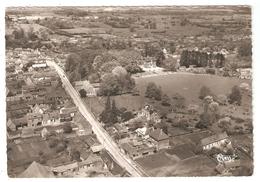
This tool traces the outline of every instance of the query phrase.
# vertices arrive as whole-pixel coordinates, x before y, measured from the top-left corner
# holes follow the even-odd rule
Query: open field
[[[136,83],[141,95],[144,95],[146,87],[149,82],[153,82],[162,88],[162,91],[172,97],[174,93],[179,93],[186,98],[187,103],[198,103],[199,99],[198,97],[201,86],[206,86],[210,88],[214,94],[218,95],[219,94],[225,94],[229,93],[234,85],[238,85],[244,82],[251,84],[249,80],[242,80],[235,78],[225,77],[221,77],[213,75],[203,75],[187,74],[177,73],[175,74],[165,75],[159,76],[140,78],[136,78]]]
[[[199,155],[182,161],[177,164],[176,166],[176,170],[175,170],[168,174],[168,175],[175,176],[197,176],[199,173],[199,176],[207,176],[216,175],[214,169],[216,165],[216,163],[212,160],[208,158],[209,157],[203,155]],[[195,164],[197,165],[194,165]]]
[[[147,157],[137,159],[136,162],[142,166],[151,176],[157,176],[157,174],[161,172],[165,167],[169,167],[173,166],[178,162],[177,159],[175,159],[168,157],[165,153],[161,152],[156,154],[155,154],[147,156]]]
[[[244,82],[251,84],[250,80],[242,80],[237,78],[223,77],[216,76],[212,75],[199,75],[193,74],[175,73],[177,74],[162,75],[158,75],[150,77],[140,77],[136,78],[136,85],[140,92],[140,96],[133,96],[129,94],[120,95],[111,97],[111,99],[115,99],[118,108],[124,107],[131,111],[138,110],[144,106],[148,102],[146,98],[144,97],[147,84],[150,82],[154,82],[156,85],[161,86],[163,93],[166,93],[170,98],[176,93],[178,93],[185,97],[186,101],[186,105],[191,104],[197,104],[201,102],[199,98],[198,98],[200,90],[202,86],[206,86],[210,88],[213,93],[217,95],[222,94],[226,95],[231,92],[231,88],[235,85],[238,85]],[[86,98],[84,102],[88,105],[91,105],[92,110],[97,116],[101,113],[104,107],[106,101],[106,97],[98,98]],[[252,103],[248,101],[248,97],[241,103]],[[249,108],[248,105],[244,107]]]

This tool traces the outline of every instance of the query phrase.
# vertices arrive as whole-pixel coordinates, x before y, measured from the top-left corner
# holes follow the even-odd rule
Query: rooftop
[[[157,129],[153,131],[149,134],[151,138],[152,138],[157,141],[161,141],[169,138],[168,135],[163,132],[162,129]]]
[[[224,133],[216,134],[209,137],[205,138],[201,140],[201,144],[204,145],[202,146],[207,145],[218,141],[228,138],[228,136],[225,131]]]

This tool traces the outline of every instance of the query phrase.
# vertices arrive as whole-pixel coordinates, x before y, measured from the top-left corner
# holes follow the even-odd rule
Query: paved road
[[[123,154],[118,146],[113,140],[95,117],[86,107],[80,97],[78,92],[75,90],[66,76],[66,75],[62,68],[59,67],[55,62],[47,61],[48,66],[55,68],[60,77],[65,89],[71,97],[81,113],[91,125],[93,131],[96,135],[98,139],[107,151],[109,151],[113,157],[118,163],[121,166],[131,174],[132,176],[136,177],[149,176],[142,170],[143,169],[127,156]]]

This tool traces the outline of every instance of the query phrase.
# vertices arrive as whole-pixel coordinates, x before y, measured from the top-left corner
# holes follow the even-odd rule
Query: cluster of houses
[[[69,97],[62,88],[60,82],[59,77],[56,72],[48,67],[44,61],[34,61],[29,67],[28,65],[28,70],[17,73],[15,68],[13,72],[8,72],[9,76],[11,74],[14,76],[6,78],[6,90],[7,128],[11,137],[12,133],[21,130],[25,128],[34,128],[51,125],[57,125],[63,122],[72,121],[74,115],[77,111],[77,108],[71,106],[67,107],[66,105],[69,101]],[[7,63],[9,61],[7,58]]]
[[[59,77],[56,72],[47,66],[46,62],[38,57],[42,55],[37,51],[18,49],[8,54],[7,60],[6,95],[6,105],[7,119],[6,117],[7,136],[9,145],[14,146],[14,152],[18,146],[21,153],[21,157],[24,156],[21,146],[26,145],[26,142],[32,140],[35,142],[48,142],[50,137],[55,133],[55,135],[61,134],[68,140],[73,140],[64,152],[56,157],[48,158],[45,165],[40,164],[36,156],[32,156],[27,159],[21,158],[14,153],[9,155],[10,162],[18,157],[20,162],[14,164],[13,171],[31,161],[36,160],[29,165],[26,170],[21,173],[11,172],[11,175],[22,177],[34,177],[83,176],[117,176],[126,175],[124,170],[107,154],[104,154],[104,149],[93,134],[91,125],[79,114],[77,107],[72,103],[70,98],[62,87]],[[78,89],[85,89],[88,96],[95,96],[97,86],[92,85],[87,82],[76,83]],[[80,152],[80,161],[71,160],[71,152],[76,150]],[[71,127],[71,133],[66,133],[65,128],[66,124]],[[76,140],[83,137],[83,139],[77,143]],[[23,69],[26,65],[28,69]],[[33,155],[36,151],[31,151]],[[32,141],[30,145],[34,145]],[[81,147],[83,145],[86,147]]]
[[[123,153],[124,153],[133,159],[141,158],[145,156],[153,154],[157,152],[162,149],[166,149],[169,148],[169,136],[162,131],[162,129],[156,128],[152,126],[148,126],[148,122],[156,123],[160,123],[161,121],[159,114],[152,109],[152,106],[147,105],[135,115],[136,117],[124,123],[117,123],[112,127],[106,129],[110,135],[114,138],[119,145]],[[136,127],[137,122],[139,126]]]
[[[241,162],[239,158],[239,157],[234,150],[230,139],[228,135],[224,132],[225,133],[220,133],[204,138],[200,141],[200,144],[204,152],[207,152],[214,149],[214,148],[219,150],[219,152],[215,153],[212,157],[217,163],[217,165],[215,169],[218,173],[220,175],[232,175],[232,170],[234,170],[240,167],[241,166]],[[228,150],[231,150],[232,152],[227,153]]]
[[[145,157],[149,155],[152,155],[161,151],[165,151],[172,150],[177,156],[181,160],[187,158],[188,156],[192,156],[197,155],[194,149],[198,147],[201,152],[216,162],[216,167],[215,169],[219,175],[226,175],[226,173],[235,170],[241,166],[240,161],[238,155],[234,151],[231,141],[230,137],[225,133],[219,133],[215,134],[210,131],[207,135],[203,135],[207,131],[197,131],[181,133],[176,135],[166,134],[161,128],[157,128],[153,125],[148,123],[160,123],[161,121],[159,114],[155,112],[152,108],[152,106],[147,105],[137,113],[136,117],[124,123],[116,123],[114,126],[107,129],[109,134],[114,138],[120,147],[121,151],[132,159],[136,159]],[[170,144],[170,141],[178,140],[182,136],[186,135],[190,137],[194,136],[194,141],[196,141],[194,146],[188,143],[180,145],[174,145]],[[212,156],[211,157],[209,153],[217,149],[217,153]],[[231,153],[227,154],[230,149]],[[183,151],[186,147],[187,151]]]

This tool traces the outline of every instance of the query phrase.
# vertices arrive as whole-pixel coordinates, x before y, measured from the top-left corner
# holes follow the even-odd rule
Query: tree
[[[112,71],[112,73],[116,76],[121,77],[125,77],[127,74],[127,70],[121,66],[119,66],[115,67]]]
[[[149,98],[155,98],[155,95],[159,92],[157,91],[158,89],[155,83],[153,82],[149,82],[146,89],[145,96]]]
[[[106,73],[111,73],[113,69],[117,67],[117,66],[121,66],[120,65],[117,61],[113,60],[113,61],[103,63],[101,67],[99,69],[100,74],[103,75]]]
[[[135,85],[135,81],[131,76],[131,75],[127,73],[126,75],[119,75],[121,76],[115,75],[110,73],[103,76],[100,88],[100,95],[115,95],[124,93],[128,93],[132,91],[134,89]]]
[[[54,148],[59,142],[60,141],[56,138],[51,138],[49,141],[49,146],[50,148]]]
[[[123,112],[121,115],[122,121],[127,121],[133,118],[134,118],[134,114],[130,111],[125,111],[127,112]]]
[[[108,123],[109,121],[109,119],[110,115],[109,117],[111,109],[111,104],[110,97],[108,94],[105,106],[105,108],[100,115],[100,120],[105,123]]]
[[[203,112],[200,116],[200,121],[194,126],[197,128],[201,129],[208,128],[208,127],[210,124],[210,115],[209,114],[204,112],[204,114]]]
[[[161,51],[157,53],[156,58],[156,66],[161,67],[163,66],[163,63],[165,59],[165,56],[163,52]]]
[[[242,95],[241,94],[240,88],[236,85],[232,87],[232,90],[230,95],[229,96],[229,101],[231,104],[236,103],[239,105],[241,104]]]
[[[100,85],[100,89],[99,91],[101,95],[105,95],[106,96],[111,95],[115,95],[119,93],[121,90],[122,92],[122,85],[120,85],[120,82],[119,84],[117,77],[112,74],[108,74],[104,76],[102,80]]]
[[[86,89],[81,89],[80,91],[79,89],[79,93],[81,97],[81,98],[85,98],[87,93],[85,90]]]
[[[107,99],[106,103],[105,108],[101,114],[100,115],[100,120],[106,124],[106,125],[111,124],[117,123],[118,121],[118,117],[120,114],[120,112],[117,108],[115,102],[115,100],[112,101],[112,105],[111,106],[110,96],[108,96]]]
[[[199,95],[200,100],[201,99],[203,99],[207,96],[212,96],[213,95],[211,91],[208,87],[204,86],[202,87],[201,87]]]
[[[171,57],[166,58],[163,62],[163,68],[164,68],[170,71],[175,71],[173,72],[177,71],[178,63],[177,65],[177,60]]]
[[[80,152],[77,150],[73,150],[71,153],[71,157],[72,161],[75,160],[79,162],[81,161],[80,156]]]
[[[183,50],[181,54],[180,61],[180,66],[190,67],[189,66],[189,61],[188,57],[189,55],[189,51],[187,50]]]
[[[67,148],[67,146],[65,142],[60,142],[59,144],[58,142],[56,149],[56,153],[59,153],[63,151]]]
[[[74,53],[71,54],[70,53],[66,59],[65,66],[65,71],[68,72],[74,71],[79,63],[80,63],[81,60],[79,59],[81,59],[79,55]]]
[[[119,110],[117,109],[116,104],[114,99],[112,102],[112,105],[110,113],[110,118],[109,119],[111,123],[117,123],[118,121]]]
[[[162,97],[162,105],[166,106],[170,106],[171,104],[170,103],[170,99],[168,95],[166,94],[165,93]]]
[[[72,132],[72,128],[70,124],[65,124],[64,126],[63,124],[63,129],[64,133],[71,133]]]
[[[130,63],[126,65],[125,68],[126,69],[128,73],[134,74],[143,72],[142,68],[140,66],[139,67],[137,63]]]

